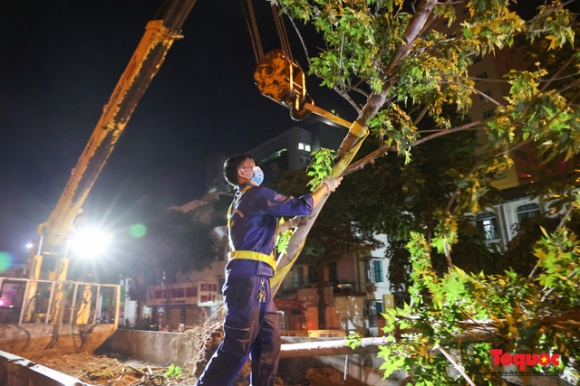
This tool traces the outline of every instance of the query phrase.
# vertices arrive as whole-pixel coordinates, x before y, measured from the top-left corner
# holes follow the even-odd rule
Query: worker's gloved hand
[[[289,224],[290,228],[295,228],[299,226],[303,226],[306,225],[307,221],[307,217],[305,216],[303,217],[297,216],[295,217],[294,217],[289,220]]]
[[[326,184],[328,187],[330,192],[334,192],[336,189],[340,184],[343,178],[344,177],[340,177],[336,178],[327,178],[323,180],[323,184]]]

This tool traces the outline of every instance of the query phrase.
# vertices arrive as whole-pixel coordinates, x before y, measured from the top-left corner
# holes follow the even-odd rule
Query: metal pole
[[[76,315],[75,317],[74,313],[76,303],[76,299],[78,287],[78,282],[75,282],[75,287],[73,293],[72,304],[70,310],[71,310],[69,324],[71,324],[73,323],[73,319],[76,319]]]
[[[96,323],[97,315],[101,314],[100,313],[100,311],[99,307],[101,302],[100,301],[100,285],[97,285],[97,294],[95,304],[96,304],[95,311],[92,322],[93,324]],[[91,307],[91,305],[88,306]]]
[[[37,255],[41,255],[43,240],[44,236],[42,235],[40,235],[38,245],[37,251]]]
[[[52,307],[54,295],[55,292],[56,282],[52,282],[52,285],[50,297],[47,311],[45,320],[45,324],[48,324],[50,317],[50,312]]]
[[[118,325],[118,324],[120,309],[119,311],[120,305],[121,287],[119,286],[117,286],[116,291],[116,298],[115,311],[116,309],[115,316],[115,320],[114,322],[117,327]]]
[[[22,324],[24,314],[33,298],[29,299],[24,298],[21,305],[21,310],[19,320],[19,325]],[[28,292],[30,282],[30,280],[26,280],[25,292],[25,296]],[[1,281],[0,284],[1,286]]]

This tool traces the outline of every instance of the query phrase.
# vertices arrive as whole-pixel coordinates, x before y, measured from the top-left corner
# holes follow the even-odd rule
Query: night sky
[[[162,0],[53,0],[47,1],[3,0],[0,5],[0,251],[10,252],[14,259],[27,259],[25,245],[34,238],[36,226],[46,220],[56,203],[119,78],[138,44],[148,20],[154,19]],[[84,205],[86,221],[105,225],[112,229],[137,221],[145,208],[181,205],[204,194],[205,163],[208,156],[220,152],[230,155],[247,150],[295,125],[287,109],[261,96],[253,82],[253,73],[256,63],[240,2],[221,0],[198,0],[183,28],[184,39],[175,42],[159,72],[150,85]],[[280,47],[269,5],[264,1],[255,1],[264,52]],[[309,79],[316,104],[339,110],[346,104],[324,91],[315,90],[317,79]],[[301,51],[295,46],[295,56],[300,57]]]
[[[163,0],[2,0],[0,5],[0,253],[7,252],[16,260],[26,260],[25,245],[34,238],[37,225],[45,221],[53,209],[117,82],[139,42],[147,22],[154,18]],[[145,209],[183,204],[204,195],[205,164],[207,157],[217,152],[229,155],[246,151],[295,125],[287,109],[260,95],[252,79],[256,63],[240,2],[221,0],[198,0],[183,28],[184,39],[175,42],[161,68],[138,105],[125,131],[84,205],[86,222],[100,224],[116,232],[138,221]],[[311,77],[306,81],[316,104],[350,120],[354,119],[354,110],[332,92],[318,88],[318,80]],[[264,53],[280,47],[268,2],[258,0],[255,4]],[[294,56],[307,68],[292,27],[287,23],[288,34],[294,41]],[[310,117],[302,126],[312,122]]]

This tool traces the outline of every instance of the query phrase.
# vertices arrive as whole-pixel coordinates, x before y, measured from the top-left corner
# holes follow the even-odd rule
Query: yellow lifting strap
[[[253,260],[263,262],[267,264],[272,267],[275,272],[276,268],[276,260],[273,253],[269,255],[267,255],[257,252],[253,251],[237,250],[238,251],[233,251],[228,254],[229,260],[236,259],[240,259]]]

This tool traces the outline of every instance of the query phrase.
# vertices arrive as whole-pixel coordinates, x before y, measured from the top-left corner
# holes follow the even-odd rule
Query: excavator
[[[182,38],[181,29],[197,0],[164,0],[155,18],[147,23],[143,36],[111,95],[56,205],[46,221],[37,227],[37,236],[31,250],[25,278],[0,278],[0,297],[9,300],[8,312],[0,312],[0,349],[26,358],[83,351],[92,352],[114,333],[118,325],[121,286],[83,281],[67,281],[69,262],[69,246],[71,238],[82,219],[82,207],[90,191],[128,123],[138,103],[163,63],[168,51],[176,40]],[[307,93],[304,73],[289,52],[289,45],[286,38],[282,42],[286,48],[257,56],[258,65],[254,77],[258,89],[263,95],[288,108],[292,119],[303,120],[312,112],[346,126],[342,120],[315,106]]]

